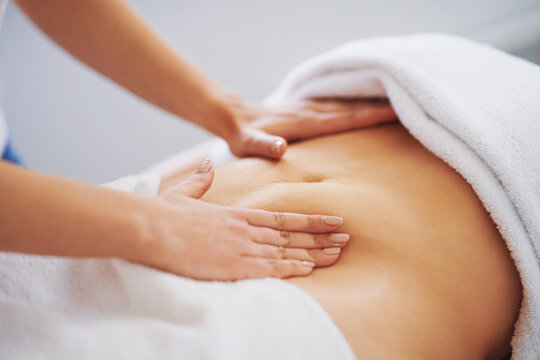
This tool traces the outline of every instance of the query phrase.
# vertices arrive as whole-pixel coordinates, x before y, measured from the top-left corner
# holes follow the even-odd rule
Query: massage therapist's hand
[[[326,266],[337,262],[340,250],[346,243],[349,235],[332,233],[342,222],[342,218],[330,216],[289,214],[227,207],[211,204],[198,199],[210,188],[215,172],[207,159],[189,180],[167,189],[157,198],[162,206],[156,219],[156,226],[160,234],[161,242],[141,262],[154,267],[186,277],[203,280],[234,280],[248,278],[273,277],[281,278],[308,275],[315,266]]]
[[[277,159],[281,158],[285,153],[288,141],[300,140],[312,137],[365,127],[397,120],[397,116],[387,101],[346,101],[324,100],[305,100],[278,107],[268,107],[246,104],[238,98],[232,98],[231,106],[234,110],[235,116],[242,129],[237,136],[227,139],[232,152],[239,157],[253,155]]]

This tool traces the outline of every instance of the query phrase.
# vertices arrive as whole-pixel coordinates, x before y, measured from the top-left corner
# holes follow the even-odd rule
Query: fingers
[[[349,234],[337,233],[315,233],[293,232],[282,230],[276,230],[267,228],[257,227],[255,233],[253,236],[256,242],[285,247],[310,249],[332,247],[344,247],[349,239]]]
[[[312,100],[301,102],[295,106],[293,111],[278,109],[274,109],[272,114],[254,123],[258,128],[272,134],[281,136],[289,141],[304,139],[316,136],[328,134],[395,121],[397,116],[387,101],[359,101]]]
[[[374,108],[364,108],[354,111],[350,111],[318,113],[314,115],[306,115],[304,122],[311,122],[312,124],[308,129],[301,132],[296,129],[296,139],[301,139],[319,135],[339,132],[391,122],[397,119],[396,115],[391,107],[376,107]]]
[[[319,120],[322,122],[332,122],[332,125],[341,130],[346,130],[360,127],[371,126],[396,120],[397,117],[392,107],[388,106],[369,106],[367,107],[360,107],[348,112],[334,113],[327,117],[323,114],[319,115]]]
[[[335,111],[319,112],[313,116],[314,120],[310,131],[317,133],[339,132],[357,128],[371,126],[396,120],[397,117],[392,107],[388,106],[353,106],[348,109],[344,109],[340,111]]]
[[[197,171],[187,180],[169,188],[163,192],[163,196],[178,195],[182,195],[198,199],[207,192],[213,182],[214,174],[214,170],[210,160],[206,159],[200,166]]]
[[[241,278],[261,278],[265,277],[286,278],[296,276],[306,276],[311,273],[315,264],[313,262],[294,260],[283,260],[249,257],[244,257],[238,263]]]
[[[343,223],[342,217],[317,215],[306,215],[290,213],[274,212],[259,210],[242,210],[241,212],[250,225],[273,228],[279,230],[296,231],[316,233],[321,233],[334,231],[337,227]]]
[[[273,259],[278,263],[285,260],[307,261],[317,267],[333,265],[338,259],[341,251],[349,239],[349,234],[333,233],[327,233],[333,231],[343,223],[343,219],[339,217],[318,215],[305,215],[289,213],[271,212],[259,210],[245,210],[242,214],[252,227],[251,236],[253,244],[244,248],[243,255],[249,257]],[[266,276],[283,277],[307,275],[310,271],[290,265],[282,265],[287,266],[285,270],[281,267],[273,268]]]
[[[271,135],[259,130],[250,128],[247,128],[243,130],[239,139],[235,139],[229,143],[231,150],[235,155],[242,157],[247,156],[261,156],[273,159],[280,159],[284,154],[287,148],[287,143],[282,137]]]
[[[334,263],[338,260],[341,249],[338,247],[334,247],[323,249],[311,249],[289,248],[264,244],[253,244],[247,251],[246,255],[280,260],[284,260],[288,259],[313,262],[317,266],[328,266]]]
[[[293,105],[292,109],[283,108],[256,110],[256,119],[251,125],[256,127],[245,127],[236,135],[228,140],[231,151],[237,156],[241,157],[250,156],[261,156],[272,159],[280,159],[285,153],[287,146],[286,140],[297,140],[379,124],[396,120],[397,116],[387,101],[315,100],[308,100]]]
[[[370,108],[381,108],[392,107],[387,99],[317,99],[313,99],[311,100],[307,100],[302,103],[302,106],[318,112],[331,112],[354,111]]]

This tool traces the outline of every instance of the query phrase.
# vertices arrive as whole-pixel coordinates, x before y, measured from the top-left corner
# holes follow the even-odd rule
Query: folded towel
[[[458,171],[471,185],[497,225],[504,238],[521,277],[523,288],[523,301],[512,342],[514,359],[540,359],[540,67],[487,46],[456,37],[435,34],[373,39],[349,43],[302,63],[289,74],[281,85],[267,100],[267,104],[278,104],[296,99],[328,97],[356,98],[367,97],[388,97],[404,126],[428,149]]]

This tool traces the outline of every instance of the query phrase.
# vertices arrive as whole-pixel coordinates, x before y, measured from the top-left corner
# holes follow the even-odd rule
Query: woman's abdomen
[[[519,278],[504,243],[487,213],[471,188],[459,174],[425,149],[399,125],[395,124],[318,138],[292,145],[283,159],[279,162],[257,159],[243,159],[217,168],[214,186],[203,200],[228,205],[286,212],[312,213],[343,216],[345,220],[340,232],[350,233],[351,237],[337,264],[327,268],[315,269],[311,276],[287,280],[315,298],[339,326],[358,357],[380,358],[477,358],[506,352],[521,299]]]

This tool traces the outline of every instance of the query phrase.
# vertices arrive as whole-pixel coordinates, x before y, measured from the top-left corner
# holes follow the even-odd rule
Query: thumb
[[[240,136],[233,141],[229,143],[231,150],[235,155],[240,157],[251,156],[261,156],[273,159],[280,159],[284,154],[287,148],[287,143],[285,139],[281,137],[271,135],[259,130],[251,128],[243,129],[243,130]]]
[[[199,167],[197,171],[186,180],[185,181],[167,189],[166,192],[198,199],[204,195],[208,190],[212,184],[214,176],[214,170],[211,161],[207,158]]]

